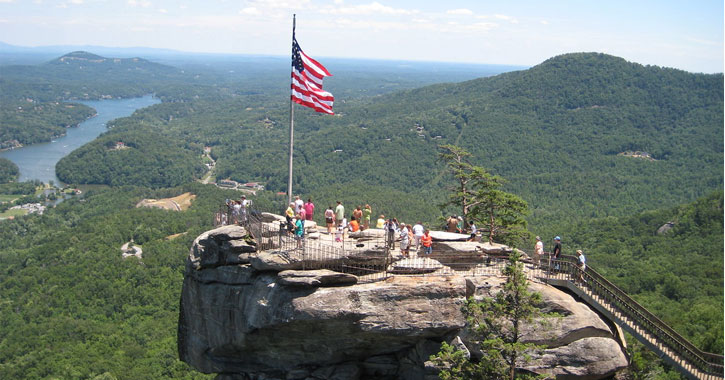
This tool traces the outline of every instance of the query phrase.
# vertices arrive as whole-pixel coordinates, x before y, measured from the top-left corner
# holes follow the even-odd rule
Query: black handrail
[[[685,360],[702,372],[722,377],[723,373],[723,356],[702,351],[679,334],[653,314],[630,297],[623,291],[589,266],[583,272],[577,264],[577,258],[573,256],[563,255],[557,260],[553,260],[553,264],[559,264],[560,270],[553,275],[564,274],[570,276],[569,281],[580,288],[586,287],[594,294],[606,300],[611,306],[644,329],[661,343],[666,345],[676,353],[680,359]],[[585,279],[586,283],[578,282],[579,277]]]

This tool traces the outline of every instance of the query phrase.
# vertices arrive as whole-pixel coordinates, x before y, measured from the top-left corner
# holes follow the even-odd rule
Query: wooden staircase
[[[558,260],[549,262],[539,279],[555,286],[564,287],[576,294],[591,306],[609,318],[624,330],[628,332],[668,363],[681,371],[683,375],[691,379],[716,380],[723,379],[723,356],[702,351],[696,347],[594,270],[588,267],[583,272],[576,264],[576,256],[563,256]]]

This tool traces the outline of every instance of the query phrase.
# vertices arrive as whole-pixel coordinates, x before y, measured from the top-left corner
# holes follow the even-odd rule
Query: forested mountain
[[[570,226],[567,233],[568,240],[564,241],[565,251],[571,254],[577,249],[583,249],[588,264],[594,268],[698,347],[708,352],[723,353],[723,195],[722,189],[690,203],[669,209],[649,211],[626,217],[598,219]],[[671,222],[671,229],[659,229]]]
[[[30,101],[22,101],[12,102],[8,101],[0,103],[0,149],[14,147],[18,143],[24,145],[49,141],[54,138],[66,134],[66,128],[75,126],[95,114],[95,110],[83,104],[51,102],[37,103]]]
[[[67,200],[42,215],[35,214],[0,222],[0,286],[3,290],[0,313],[0,379],[37,379],[52,378],[75,379],[206,379],[210,377],[191,370],[176,358],[176,325],[185,257],[194,238],[211,227],[211,210],[236,193],[198,184],[191,184],[185,187],[158,191],[129,186],[89,191],[84,198]],[[160,198],[179,195],[188,190],[197,196],[189,210],[183,212],[133,207],[141,198]],[[122,259],[120,246],[132,239],[143,249],[143,259]]]
[[[667,68],[644,66],[605,54],[579,53],[556,57],[530,69],[459,83],[441,84],[374,97],[336,102],[336,117],[322,116],[298,107],[295,123],[295,191],[330,203],[339,198],[351,204],[369,202],[378,210],[410,219],[436,220],[439,214],[435,205],[442,200],[450,179],[442,174],[443,166],[436,162],[437,145],[454,143],[474,153],[473,162],[509,179],[508,190],[525,198],[533,211],[529,221],[535,233],[545,235],[562,234],[561,228],[569,222],[592,217],[615,216],[687,202],[723,185],[723,75],[694,74]],[[120,135],[140,127],[197,144],[212,146],[212,153],[217,159],[217,178],[264,182],[269,190],[284,191],[286,182],[288,106],[259,106],[251,97],[238,97],[233,99],[163,104],[142,111],[118,122]],[[88,175],[75,180],[81,182],[97,177],[93,163],[86,163]],[[647,153],[635,158],[633,152]],[[144,167],[136,167],[137,172],[144,173]]]
[[[11,161],[3,157],[0,157],[0,184],[9,182],[17,180],[19,174],[19,170],[17,165]]]
[[[105,97],[124,97],[141,96],[152,92],[163,83],[184,78],[183,73],[179,69],[138,58],[107,58],[81,51],[70,53],[41,65],[21,65],[3,66],[0,78],[0,85],[3,89],[2,100],[19,100],[32,99],[37,102],[62,101],[77,99],[99,99]]]

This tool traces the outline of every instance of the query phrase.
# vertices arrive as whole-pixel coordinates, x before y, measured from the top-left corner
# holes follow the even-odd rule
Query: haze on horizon
[[[0,0],[0,32],[2,42],[18,46],[91,45],[114,47],[145,47],[201,53],[255,54],[281,56],[288,55],[291,47],[292,15],[297,14],[297,38],[305,52],[317,58],[327,57],[494,64],[532,66],[559,54],[586,51],[607,53],[638,63],[677,68],[692,72],[723,73],[723,1],[717,0],[692,2],[647,0],[634,2],[618,0],[608,2],[555,0],[542,4],[533,0],[519,0],[498,3],[468,0],[434,1],[392,0],[211,0],[207,1],[145,0]]]

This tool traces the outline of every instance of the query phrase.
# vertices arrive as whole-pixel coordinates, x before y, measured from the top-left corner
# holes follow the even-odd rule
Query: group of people
[[[444,228],[446,232],[459,233],[470,233],[470,237],[467,241],[471,242],[476,241],[477,235],[477,228],[473,220],[470,220],[468,223],[467,230],[464,226],[464,219],[460,216],[452,215],[446,219]]]
[[[290,203],[285,211],[285,217],[289,233],[292,233],[297,243],[297,248],[300,248],[304,239],[305,221],[312,221],[313,219],[315,206],[310,197],[305,203],[299,196],[296,196],[294,201]]]
[[[560,265],[558,262],[562,252],[561,236],[556,236],[554,239],[553,249],[551,254],[551,258],[558,261],[554,264],[554,270],[560,270]],[[540,259],[544,252],[544,246],[540,236],[536,236],[536,241],[534,249],[533,262],[537,267],[540,263]],[[586,259],[581,249],[576,251],[577,255],[577,264],[581,271],[579,273],[579,281],[584,282],[583,274],[586,268]]]
[[[396,237],[400,238],[400,251],[403,256],[409,257],[410,247],[415,243],[415,250],[419,252],[422,245],[424,254],[429,255],[432,253],[432,238],[428,229],[424,227],[420,221],[413,225],[398,222],[397,218],[390,218],[386,220],[384,215],[380,214],[376,224],[376,228],[383,229],[386,233],[386,244],[391,250],[395,248]]]
[[[243,194],[239,200],[226,199],[227,213],[229,216],[230,220],[225,220],[227,219],[226,215],[222,215],[221,224],[226,225],[227,223],[238,224],[243,224],[248,222],[248,213],[251,206],[251,201],[247,199]]]
[[[332,234],[332,230],[335,229],[335,241],[341,242],[344,236],[345,231],[355,232],[364,230],[370,228],[370,223],[372,212],[371,206],[366,203],[364,207],[359,205],[352,212],[349,220],[346,218],[345,209],[341,201],[337,201],[337,205],[334,209],[331,205],[325,210],[324,216],[328,234]]]
[[[429,230],[424,227],[420,221],[413,225],[398,222],[397,218],[387,218],[382,213],[377,220],[375,227],[386,231],[386,242],[390,249],[394,249],[396,238],[400,239],[400,251],[403,256],[409,256],[411,246],[415,244],[415,250],[419,252],[422,245],[424,254],[428,255],[432,254],[432,238]],[[332,234],[334,228],[336,242],[342,242],[346,231],[355,232],[370,228],[372,209],[370,205],[358,206],[351,213],[349,223],[345,213],[345,208],[340,200],[334,209],[331,205],[325,210],[324,216],[328,234]],[[294,201],[290,203],[285,213],[288,229],[295,237],[299,248],[304,238],[304,222],[313,220],[315,206],[310,198],[305,202],[297,195]],[[231,211],[232,218],[234,223],[241,223],[247,220],[247,212],[250,202],[243,195],[239,201],[227,200],[227,205]],[[446,232],[465,233],[463,218],[452,214],[446,221]],[[540,236],[536,236],[533,259],[534,265],[539,266],[541,257],[544,253],[544,245]],[[553,260],[558,260],[562,252],[561,236],[555,236],[551,256]],[[586,267],[586,260],[582,250],[577,250],[577,264],[581,270],[579,280],[584,281],[582,275]],[[476,241],[477,229],[473,221],[469,221],[467,230],[470,234],[468,241]],[[559,269],[558,261],[554,266],[555,271]]]

